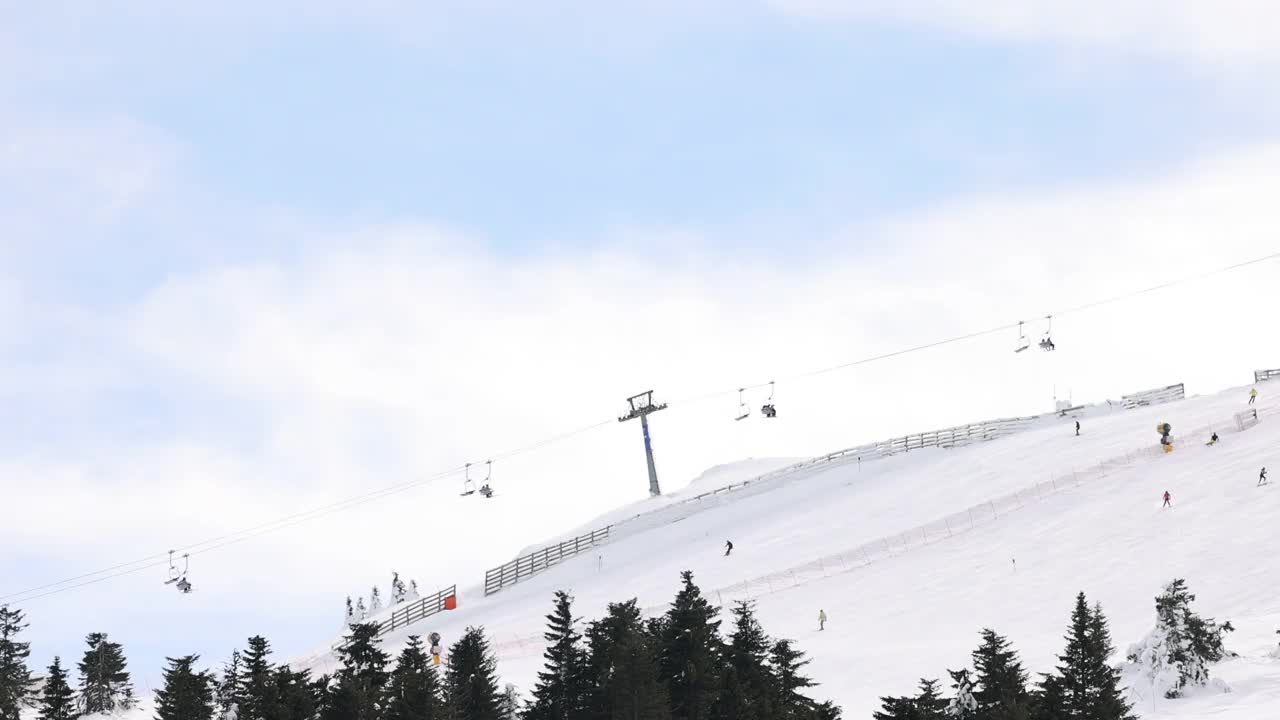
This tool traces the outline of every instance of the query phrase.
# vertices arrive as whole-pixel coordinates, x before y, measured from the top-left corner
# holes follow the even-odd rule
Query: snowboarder
[[[726,557],[730,555],[734,547],[732,542],[727,540],[726,543],[726,548],[725,555]]]
[[[1171,497],[1170,493],[1166,490],[1163,496],[1163,507],[1171,507]]]
[[[1215,445],[1219,441],[1219,437],[1215,431],[1212,435],[1210,440],[1206,445]]]
[[[1255,402],[1258,394],[1256,388],[1251,388],[1248,404],[1253,405]]]
[[[1258,485],[1266,484],[1267,480],[1267,475],[1265,465],[1260,472],[1259,478]]]
[[[1078,419],[1075,423],[1075,432],[1076,436],[1080,436],[1081,425]]]
[[[819,618],[820,631],[824,630],[826,619],[827,621],[827,616],[824,610],[820,609],[818,620]]]

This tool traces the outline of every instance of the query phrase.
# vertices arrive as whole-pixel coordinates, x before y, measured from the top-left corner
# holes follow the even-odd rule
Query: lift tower
[[[641,422],[644,440],[651,496],[657,496],[661,494],[654,461],[647,417],[652,413],[665,409],[667,404],[654,405],[652,401],[652,390],[627,398],[631,409],[627,414],[619,417],[619,423],[639,418]]]

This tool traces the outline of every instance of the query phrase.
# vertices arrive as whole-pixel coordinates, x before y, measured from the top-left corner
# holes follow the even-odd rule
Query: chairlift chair
[[[1030,342],[1023,331],[1023,321],[1019,321],[1018,325],[1019,335],[1017,345],[1014,351],[1016,353],[1021,353],[1029,348]]]
[[[739,388],[739,404],[737,414],[735,417],[735,421],[740,421],[749,417],[750,411],[744,400],[744,388]]]
[[[469,468],[471,467],[471,463],[466,463],[464,467],[464,489],[460,495],[464,497],[472,495],[476,492],[476,486],[474,481],[469,476]]]
[[[175,584],[179,591],[185,594],[192,592],[192,587],[186,576],[189,569],[189,554],[184,553],[182,557],[184,561],[183,567],[180,570],[174,561],[174,550],[169,550],[169,560],[168,579],[163,583],[167,585]]]
[[[776,418],[776,411],[773,400],[775,389],[775,385],[774,381],[770,381],[770,393],[765,403],[761,408],[761,414],[766,418]]]
[[[490,486],[491,472],[492,461],[490,460],[486,462],[486,477],[478,482],[482,483],[478,491],[481,495],[487,498],[492,497],[493,492]],[[477,482],[469,477],[469,469],[472,463],[467,463],[464,469],[464,491],[460,494],[465,497],[477,493]]]
[[[1047,324],[1046,331],[1039,343],[1040,348],[1045,351],[1051,351],[1055,350],[1055,345],[1051,337],[1052,325],[1052,316],[1046,316]]]

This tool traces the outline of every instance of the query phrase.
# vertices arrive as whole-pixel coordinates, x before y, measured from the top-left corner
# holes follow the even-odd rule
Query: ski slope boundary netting
[[[927,546],[993,523],[1001,517],[1015,513],[1051,495],[1111,476],[1118,470],[1140,462],[1157,460],[1165,454],[1159,444],[1120,454],[1089,467],[1062,474],[903,532],[880,538],[776,572],[710,590],[704,590],[704,594],[723,607],[739,600],[748,600],[797,587],[829,577],[853,571],[912,550]],[[519,658],[544,652],[545,641],[542,636],[498,632],[493,635],[493,648],[502,658]],[[1180,437],[1199,437],[1212,432],[1238,432],[1232,420],[1208,424],[1181,432]],[[667,604],[644,607],[641,612],[648,617],[660,615],[668,609]],[[1275,411],[1260,411],[1264,415]]]

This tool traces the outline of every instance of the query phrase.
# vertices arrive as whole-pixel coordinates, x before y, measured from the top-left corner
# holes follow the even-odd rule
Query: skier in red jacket
[[[1163,507],[1171,507],[1171,497],[1170,493],[1166,490],[1163,496]]]

